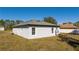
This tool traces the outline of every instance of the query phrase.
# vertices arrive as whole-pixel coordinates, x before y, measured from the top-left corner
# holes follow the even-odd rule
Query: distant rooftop
[[[49,22],[40,21],[32,20],[30,21],[18,24],[15,25],[15,27],[19,26],[28,25],[32,25],[45,26],[57,26],[59,25],[48,23]]]
[[[60,27],[62,29],[75,29],[79,28],[71,23],[63,23],[65,24],[61,24]]]

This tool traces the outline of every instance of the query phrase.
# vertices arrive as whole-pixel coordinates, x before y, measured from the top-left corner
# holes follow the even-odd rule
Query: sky
[[[20,20],[27,21],[32,19],[39,20],[43,20],[45,16],[46,17],[49,17],[50,16],[57,20],[57,21],[59,24],[65,22],[74,22],[79,21],[79,7],[0,7],[0,19],[7,19],[16,20]]]

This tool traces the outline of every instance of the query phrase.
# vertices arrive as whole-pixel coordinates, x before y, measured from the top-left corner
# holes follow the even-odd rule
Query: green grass
[[[33,39],[29,40],[16,35],[12,35],[9,31],[0,31],[0,50],[3,51],[70,51],[74,50],[73,47],[72,47],[65,42],[58,41],[61,39],[58,37],[49,37],[45,38]]]

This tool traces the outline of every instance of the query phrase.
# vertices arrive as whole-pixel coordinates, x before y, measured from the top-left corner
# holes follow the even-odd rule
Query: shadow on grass
[[[75,47],[79,46],[79,40],[69,37],[70,36],[60,34],[59,36],[61,39],[61,41],[64,41],[74,48],[77,48]]]

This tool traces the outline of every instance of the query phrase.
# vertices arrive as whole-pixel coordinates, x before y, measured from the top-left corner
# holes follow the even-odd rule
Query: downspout
[[[57,36],[58,35],[57,32],[57,22],[56,24],[55,35]]]

